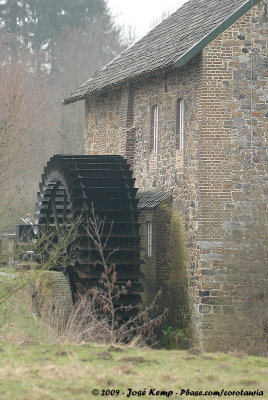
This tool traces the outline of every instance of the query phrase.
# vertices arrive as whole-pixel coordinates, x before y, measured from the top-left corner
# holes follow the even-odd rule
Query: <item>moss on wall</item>
[[[72,307],[72,295],[68,280],[66,278],[62,272],[58,271],[43,271],[39,272],[33,285],[33,301],[37,312],[42,316],[48,317],[55,309],[59,317],[60,314],[63,322],[65,320],[71,311]]]
[[[169,205],[164,204],[159,206],[155,214],[156,223],[158,227],[157,259],[157,275],[158,287],[162,287],[163,297],[162,302],[169,310],[169,314],[167,324],[171,325],[175,328],[188,330],[189,324],[189,312],[188,289],[188,278],[186,266],[187,261],[186,238],[185,240],[184,224],[179,211],[171,209]]]
[[[178,210],[173,210],[170,203],[163,203],[152,211],[143,211],[141,222],[141,244],[144,263],[142,270],[145,276],[143,301],[147,304],[151,302],[158,289],[162,289],[161,309],[168,308],[170,313],[164,325],[170,325],[175,329],[183,329],[186,336],[191,336],[190,329],[190,317],[188,287],[187,260],[186,239],[184,229],[184,223]],[[153,227],[153,252],[152,257],[147,257],[146,253],[147,241],[147,235],[146,222],[152,221]]]

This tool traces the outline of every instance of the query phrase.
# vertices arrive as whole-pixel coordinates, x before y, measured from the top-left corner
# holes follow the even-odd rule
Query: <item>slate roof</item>
[[[75,102],[93,94],[99,94],[114,86],[120,85],[130,80],[165,69],[175,67],[175,62],[194,46],[208,36],[213,31],[219,34],[217,28],[220,24],[223,28],[222,31],[227,28],[222,25],[230,16],[236,12],[237,18],[259,1],[253,0],[190,0],[181,7],[132,46],[123,52],[116,58],[108,64],[68,97],[64,100],[64,104]],[[207,41],[204,46],[209,42]]]
[[[167,193],[160,192],[154,191],[146,191],[144,192],[137,192],[137,198],[139,198],[139,202],[137,206],[138,210],[152,210],[162,202],[172,198],[172,196],[171,192]]]

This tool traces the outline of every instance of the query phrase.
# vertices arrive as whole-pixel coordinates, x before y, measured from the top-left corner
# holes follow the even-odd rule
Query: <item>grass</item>
[[[150,388],[171,391],[178,394],[170,397],[177,400],[191,397],[179,395],[182,389],[195,391],[218,390],[260,390],[264,391],[263,399],[268,399],[268,385],[267,381],[268,365],[267,359],[259,357],[248,356],[242,353],[203,353],[198,351],[154,350],[149,348],[100,346],[95,344],[59,344],[55,336],[42,320],[32,314],[28,296],[22,291],[0,306],[0,400],[88,400],[104,398],[109,399],[116,398],[127,399],[128,387],[138,391],[146,389],[146,394],[141,398],[146,399],[166,398],[166,396],[149,395]],[[101,389],[105,390],[120,389],[120,396],[101,396]],[[91,393],[93,389],[99,389],[100,395],[94,397]],[[195,399],[212,399],[217,397],[194,396]],[[238,399],[253,397],[237,396],[233,396]],[[129,396],[134,398],[139,396]]]
[[[170,390],[180,393],[181,389],[199,390],[242,390],[263,390],[266,394],[268,390],[268,384],[265,379],[268,371],[268,361],[263,358],[217,353],[206,353],[190,354],[186,351],[173,351],[118,347],[102,347],[91,345],[73,345],[11,344],[1,342],[0,347],[0,399],[19,400],[35,399],[54,400],[92,399],[91,389],[118,389],[126,394],[117,397],[126,399],[127,389],[140,390],[147,388],[147,395],[142,397],[146,399],[157,397],[148,395],[149,389]],[[186,396],[179,397],[173,394],[172,398],[182,398]],[[198,399],[207,397],[194,396]],[[113,396],[104,396],[109,399]]]

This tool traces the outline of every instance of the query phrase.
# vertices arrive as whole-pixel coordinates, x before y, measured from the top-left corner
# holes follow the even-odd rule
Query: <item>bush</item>
[[[233,351],[239,351],[251,355],[256,355],[264,357],[268,355],[268,335],[266,330],[260,325],[249,319],[243,314],[239,316],[222,316],[216,325],[215,335],[217,338],[219,345],[219,350],[226,352]]]

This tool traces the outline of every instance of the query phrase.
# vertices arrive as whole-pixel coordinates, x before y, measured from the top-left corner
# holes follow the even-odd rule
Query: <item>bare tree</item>
[[[31,184],[36,178],[36,170],[40,176],[39,170],[34,163],[37,163],[39,154],[37,150],[40,146],[40,127],[44,125],[46,98],[44,80],[44,75],[35,71],[32,66],[32,60],[31,55],[22,49],[17,49],[16,54],[17,58],[11,56],[6,46],[1,41],[0,46],[0,191],[1,195],[0,202],[1,216],[0,220],[1,230],[4,224],[11,225],[16,221],[10,223],[10,216],[14,217],[18,213],[23,204],[26,192]]]

